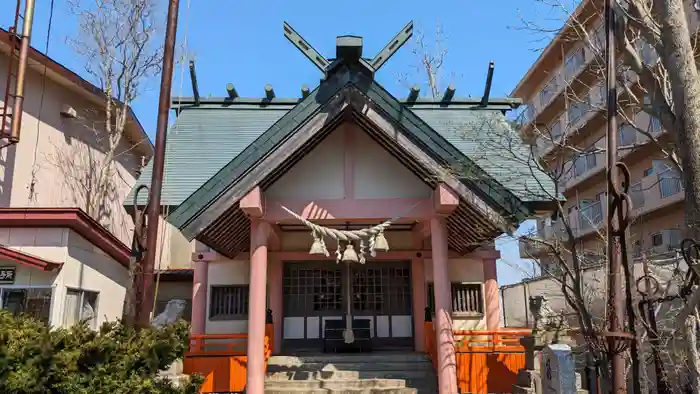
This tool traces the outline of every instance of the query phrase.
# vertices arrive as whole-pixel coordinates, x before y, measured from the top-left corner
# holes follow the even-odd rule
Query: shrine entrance
[[[348,306],[346,295],[349,287],[351,313],[357,327],[368,327],[371,339],[370,350],[407,349],[413,348],[412,300],[410,262],[369,262],[365,264],[351,263],[349,267],[345,263],[337,264],[333,261],[321,262],[285,262],[283,281],[284,314],[283,325],[283,349],[318,351],[324,349],[324,333],[326,326],[345,327],[344,319]]]

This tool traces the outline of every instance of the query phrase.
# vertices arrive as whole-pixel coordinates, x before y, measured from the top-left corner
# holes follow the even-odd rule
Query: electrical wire
[[[44,62],[41,80],[40,97],[39,108],[37,118],[37,129],[34,147],[30,182],[28,198],[28,204],[34,199],[36,198],[36,177],[38,170],[37,166],[38,146],[40,138],[42,121],[42,114],[44,103],[47,74],[48,65]],[[44,53],[48,58],[50,45],[53,19],[55,6],[55,0],[51,0],[45,47]]]

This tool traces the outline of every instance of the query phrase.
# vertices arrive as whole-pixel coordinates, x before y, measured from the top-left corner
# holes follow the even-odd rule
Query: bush
[[[168,379],[159,376],[159,372],[168,368],[174,361],[183,357],[188,341],[188,325],[182,321],[162,329],[150,328],[137,331],[118,322],[106,323],[97,331],[88,328],[87,324],[79,324],[69,329],[50,329],[43,323],[28,317],[15,317],[6,311],[0,310],[0,393],[15,394],[53,393],[60,394],[95,394],[99,393],[120,394],[134,393],[153,394],[180,394],[197,393],[201,378],[195,377],[175,387]]]

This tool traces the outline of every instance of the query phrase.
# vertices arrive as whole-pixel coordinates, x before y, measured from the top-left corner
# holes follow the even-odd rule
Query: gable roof
[[[332,102],[348,105],[356,104],[357,98],[347,96],[350,88],[361,92],[367,101],[373,103],[391,123],[396,124],[420,150],[430,155],[441,168],[458,164],[468,172],[458,174],[461,183],[477,193],[479,198],[485,201],[487,206],[506,216],[511,225],[527,218],[532,213],[513,192],[493,178],[412,111],[393,97],[371,78],[361,72],[347,71],[331,76],[307,97],[282,117],[186,199],[167,219],[180,229],[187,238],[191,239],[197,236],[222,215],[248,191],[250,187],[244,186],[234,189],[238,182],[253,171],[257,171],[262,179],[275,169],[268,165],[260,169],[256,168],[271,152],[280,149],[291,154],[307,142],[302,138],[316,138],[314,134],[307,136],[296,135],[301,125],[307,122],[316,122],[310,119],[323,112],[328,116],[322,119],[323,127],[334,122],[339,113]],[[295,139],[295,148],[288,147],[280,148],[284,142]],[[273,165],[278,167],[287,158],[282,158]],[[226,204],[216,204],[221,198]],[[474,198],[463,195],[469,201]]]
[[[299,103],[301,99],[251,99],[201,98],[199,106],[194,106],[193,98],[175,98],[172,105],[178,112],[177,120],[168,131],[162,200],[162,205],[176,207],[182,204],[186,199],[234,158],[239,155],[271,126]],[[446,104],[427,99],[420,99],[414,102],[400,101],[401,106],[408,109],[463,154],[484,170],[489,176],[508,189],[524,203],[549,201],[555,190],[554,184],[550,177],[533,165],[529,147],[524,144],[505,119],[504,112],[516,105],[518,101],[506,99],[492,99],[487,107],[480,106],[480,99],[455,99]],[[148,163],[135,187],[150,183],[152,164]],[[133,205],[133,191],[126,200],[124,205]],[[143,194],[137,204],[146,203]]]

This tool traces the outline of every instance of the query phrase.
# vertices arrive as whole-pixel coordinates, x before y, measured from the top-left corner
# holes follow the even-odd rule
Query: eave
[[[63,263],[50,261],[40,257],[2,246],[0,246],[0,258],[31,267],[40,269],[47,272],[57,271],[61,268]]]
[[[115,236],[79,208],[0,208],[0,227],[19,228],[69,228],[96,246],[123,266],[128,268],[131,255],[131,250]]]

